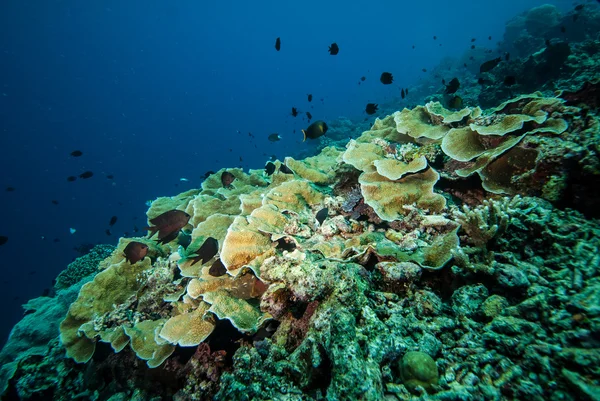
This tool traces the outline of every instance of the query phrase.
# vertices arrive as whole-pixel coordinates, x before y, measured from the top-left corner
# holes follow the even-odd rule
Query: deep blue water
[[[306,120],[290,116],[292,106],[311,113],[314,118],[329,121],[341,116],[362,119],[366,102],[380,103],[399,97],[399,88],[414,85],[445,57],[462,55],[474,37],[491,49],[500,40],[507,20],[521,11],[546,2],[529,0],[495,2],[451,1],[305,1],[301,2],[191,1],[39,1],[3,0],[0,6],[0,234],[10,238],[0,249],[0,299],[4,312],[0,327],[0,342],[4,341],[11,327],[23,315],[19,305],[40,294],[78,253],[72,248],[84,243],[116,243],[119,236],[145,225],[146,200],[175,194],[198,186],[205,171],[228,167],[261,168],[271,153],[283,157],[311,144],[301,142]],[[383,86],[378,77],[384,70],[394,73],[395,84]],[[68,183],[66,178],[88,170],[95,172],[92,178]],[[119,216],[110,236],[104,234],[112,215]],[[326,50],[333,41],[339,45],[340,53],[332,57]],[[283,138],[279,143],[268,142],[267,136],[277,131]],[[573,7],[572,1],[554,1],[563,10]],[[275,38],[281,37],[281,51],[274,50]],[[69,155],[76,148],[84,153],[78,159]],[[356,84],[362,75],[368,79],[360,85]],[[314,94],[312,103],[307,102],[307,93]]]

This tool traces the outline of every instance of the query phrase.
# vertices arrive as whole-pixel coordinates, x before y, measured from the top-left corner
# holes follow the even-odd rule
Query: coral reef
[[[96,252],[70,266],[55,297],[30,301],[27,316],[14,329],[9,346],[3,350],[2,389],[9,399],[35,399],[35,391],[49,399],[132,400],[239,400],[262,399],[314,400],[451,399],[486,399],[574,400],[590,396],[598,387],[600,312],[598,308],[600,229],[596,220],[586,220],[581,213],[593,214],[589,206],[596,200],[588,182],[573,180],[574,175],[599,177],[598,144],[597,116],[576,104],[578,95],[568,92],[562,98],[535,93],[517,96],[489,110],[467,107],[454,112],[435,101],[377,119],[371,128],[341,147],[329,146],[307,159],[285,158],[289,173],[277,171],[268,177],[262,170],[223,169],[209,176],[199,189],[154,200],[146,215],[151,222],[171,211],[186,218],[157,241],[146,238],[121,238],[115,250],[98,264]],[[149,247],[133,264],[123,252],[133,240]],[[47,320],[45,331],[31,330],[39,318]],[[223,183],[224,172],[234,179]]]

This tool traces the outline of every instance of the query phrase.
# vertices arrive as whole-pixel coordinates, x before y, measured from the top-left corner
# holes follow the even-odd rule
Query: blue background
[[[400,87],[412,87],[445,57],[460,57],[476,36],[478,44],[492,48],[501,39],[506,21],[521,11],[546,2],[529,0],[495,2],[453,1],[314,1],[292,2],[270,1],[41,1],[3,0],[0,7],[0,233],[9,237],[9,242],[0,248],[0,299],[4,313],[0,325],[0,343],[23,313],[19,305],[40,294],[78,253],[72,249],[83,243],[116,243],[119,236],[136,226],[145,227],[146,200],[175,194],[198,186],[205,171],[228,167],[261,168],[271,153],[283,158],[310,144],[301,142],[300,129],[308,125],[304,119],[290,116],[292,106],[312,113],[314,119],[330,121],[341,116],[363,119],[366,102],[382,103],[398,97]],[[65,178],[89,170],[96,174],[90,179],[67,182]],[[394,85],[382,85],[378,78],[383,70],[394,73]],[[110,238],[104,233],[112,214],[119,217]],[[277,131],[283,138],[279,143],[268,142],[267,136]],[[336,41],[341,51],[332,57],[326,49]],[[572,1],[553,2],[564,10],[573,6]],[[69,156],[77,148],[85,153],[80,159]],[[280,53],[273,48],[278,35],[282,43]],[[313,93],[314,101],[309,105],[306,94]],[[17,188],[14,192],[3,191],[8,185]],[[361,75],[368,79],[358,86]]]

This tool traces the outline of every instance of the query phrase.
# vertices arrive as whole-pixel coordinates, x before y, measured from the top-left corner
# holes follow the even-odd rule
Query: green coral
[[[98,267],[100,262],[111,255],[115,248],[113,245],[100,244],[95,246],[86,254],[77,258],[67,266],[67,268],[60,273],[56,279],[55,288],[57,290],[65,289],[78,282],[83,278],[98,272]]]

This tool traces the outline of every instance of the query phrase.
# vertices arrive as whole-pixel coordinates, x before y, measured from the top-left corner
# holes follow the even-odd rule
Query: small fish
[[[135,233],[137,233],[139,230],[139,228],[135,225],[134,224],[133,231]]]
[[[110,180],[114,179],[114,175],[110,174],[105,177]]]
[[[59,238],[55,238],[54,237],[53,242],[56,243],[60,242],[60,239]]]
[[[426,68],[422,68],[422,72],[427,72],[427,69]]]
[[[286,174],[293,174],[293,171],[286,166],[285,164],[281,164],[279,168],[279,172]]]
[[[8,237],[6,236],[0,236],[0,246],[6,244],[8,241]]]
[[[274,133],[268,136],[268,140],[272,142],[276,142],[280,140],[281,138],[280,134]]]
[[[492,35],[488,36],[488,40],[492,40],[492,36],[490,36]]]
[[[312,94],[307,94],[308,102],[312,102],[312,98],[313,98]]]
[[[197,251],[193,252],[198,255],[191,259],[194,261],[190,264],[193,265],[199,262],[202,264],[209,261],[211,259],[218,253],[218,241],[212,237],[208,237]]]
[[[294,117],[297,117],[298,113],[298,111],[296,107],[292,107],[291,115]]]
[[[460,83],[459,81],[456,77],[452,79],[446,87],[445,93],[448,94],[453,94],[459,89],[460,85]]]
[[[437,36],[434,35],[433,38],[433,40],[437,40]]]
[[[276,51],[280,51],[281,46],[281,42],[280,37],[277,37],[276,40],[275,47]]]
[[[112,216],[109,222],[109,226],[111,227],[114,226],[114,225],[117,221],[117,216]]]
[[[214,277],[218,277],[222,276],[227,273],[227,269],[226,268],[223,264],[220,259],[216,259],[213,263],[209,269],[208,273],[212,276]]]
[[[391,73],[387,72],[383,72],[380,77],[380,81],[385,85],[391,84],[393,81],[393,76]]]
[[[461,97],[459,96],[454,96],[453,98],[449,100],[448,104],[450,108],[457,109],[458,109],[462,108],[463,104],[463,101]]]
[[[77,233],[75,232],[78,231],[74,228],[69,228],[70,235],[71,234]]]
[[[404,99],[406,95],[406,91],[405,93],[404,89],[401,89],[401,98]]]
[[[584,5],[582,4],[577,5],[574,9],[576,11],[581,11],[584,7]]]
[[[78,178],[74,176],[69,176],[68,178],[67,176],[67,181],[69,182],[73,182]]]
[[[505,86],[512,86],[516,84],[516,77],[514,76],[506,76],[503,82]]]
[[[137,241],[130,241],[124,249],[123,253],[126,261],[127,261],[132,265],[142,260],[146,257],[148,250],[148,245]]]
[[[87,171],[79,175],[79,178],[86,179],[91,178],[94,174],[94,173],[90,171]]]
[[[309,122],[310,122],[310,121],[312,118],[312,114],[309,112],[307,112],[305,113]]]
[[[329,47],[328,50],[331,56],[332,55],[337,55],[339,52],[339,48],[337,44],[336,43],[332,43]]]
[[[471,38],[471,42],[475,42],[476,40],[476,38]]]
[[[363,76],[359,79],[364,82],[366,79],[366,78],[367,77]]]
[[[70,155],[74,157],[79,157],[83,155],[83,152],[79,150],[75,150],[71,152]]]
[[[328,208],[323,208],[316,213],[316,219],[318,222],[320,226],[328,216]]]
[[[273,154],[273,155],[270,156],[270,160],[273,161],[277,160],[277,156]]]
[[[315,139],[323,135],[327,132],[328,128],[327,124],[323,121],[319,120],[311,124],[306,130],[302,130],[303,136],[304,134],[303,142],[308,138]]]
[[[9,192],[13,192],[17,189],[14,187],[8,186],[10,187],[6,187],[6,191]]]
[[[562,33],[566,33],[566,28],[564,25],[560,27],[561,34]]]
[[[221,182],[224,188],[229,188],[236,177],[231,173],[227,171],[224,171],[221,175]]]
[[[376,113],[378,109],[378,105],[374,103],[368,103],[365,110],[368,115],[372,115]]]
[[[59,203],[60,202],[56,200],[52,200],[51,203],[55,205],[58,205]]]
[[[493,59],[485,62],[480,65],[480,73],[488,72],[495,68],[502,60],[501,56],[497,58]]]
[[[472,50],[475,49],[475,45],[471,45],[471,47],[470,47]]]
[[[169,210],[150,220],[150,222],[153,226],[146,227],[148,231],[150,231],[148,238],[152,238],[158,231],[158,239],[162,241],[167,238],[170,238],[173,234],[177,235],[180,230],[187,225],[191,216],[182,210]]]
[[[409,92],[408,88],[405,88],[405,94],[406,96],[410,93]]]
[[[112,236],[112,231],[111,233],[110,229],[106,229],[105,232],[106,235],[108,236]]]
[[[183,177],[179,179],[179,181],[183,182],[187,182],[190,180],[186,178],[184,178]]]
[[[273,174],[274,173],[276,169],[276,165],[273,163],[269,161],[270,162],[267,162],[264,169],[266,174],[269,176]]]
[[[207,178],[211,175],[215,173],[215,172],[210,170],[206,172],[205,172],[203,176],[201,177],[205,179]]]
[[[510,53],[507,52],[505,55],[505,61],[509,61],[510,59]]]

